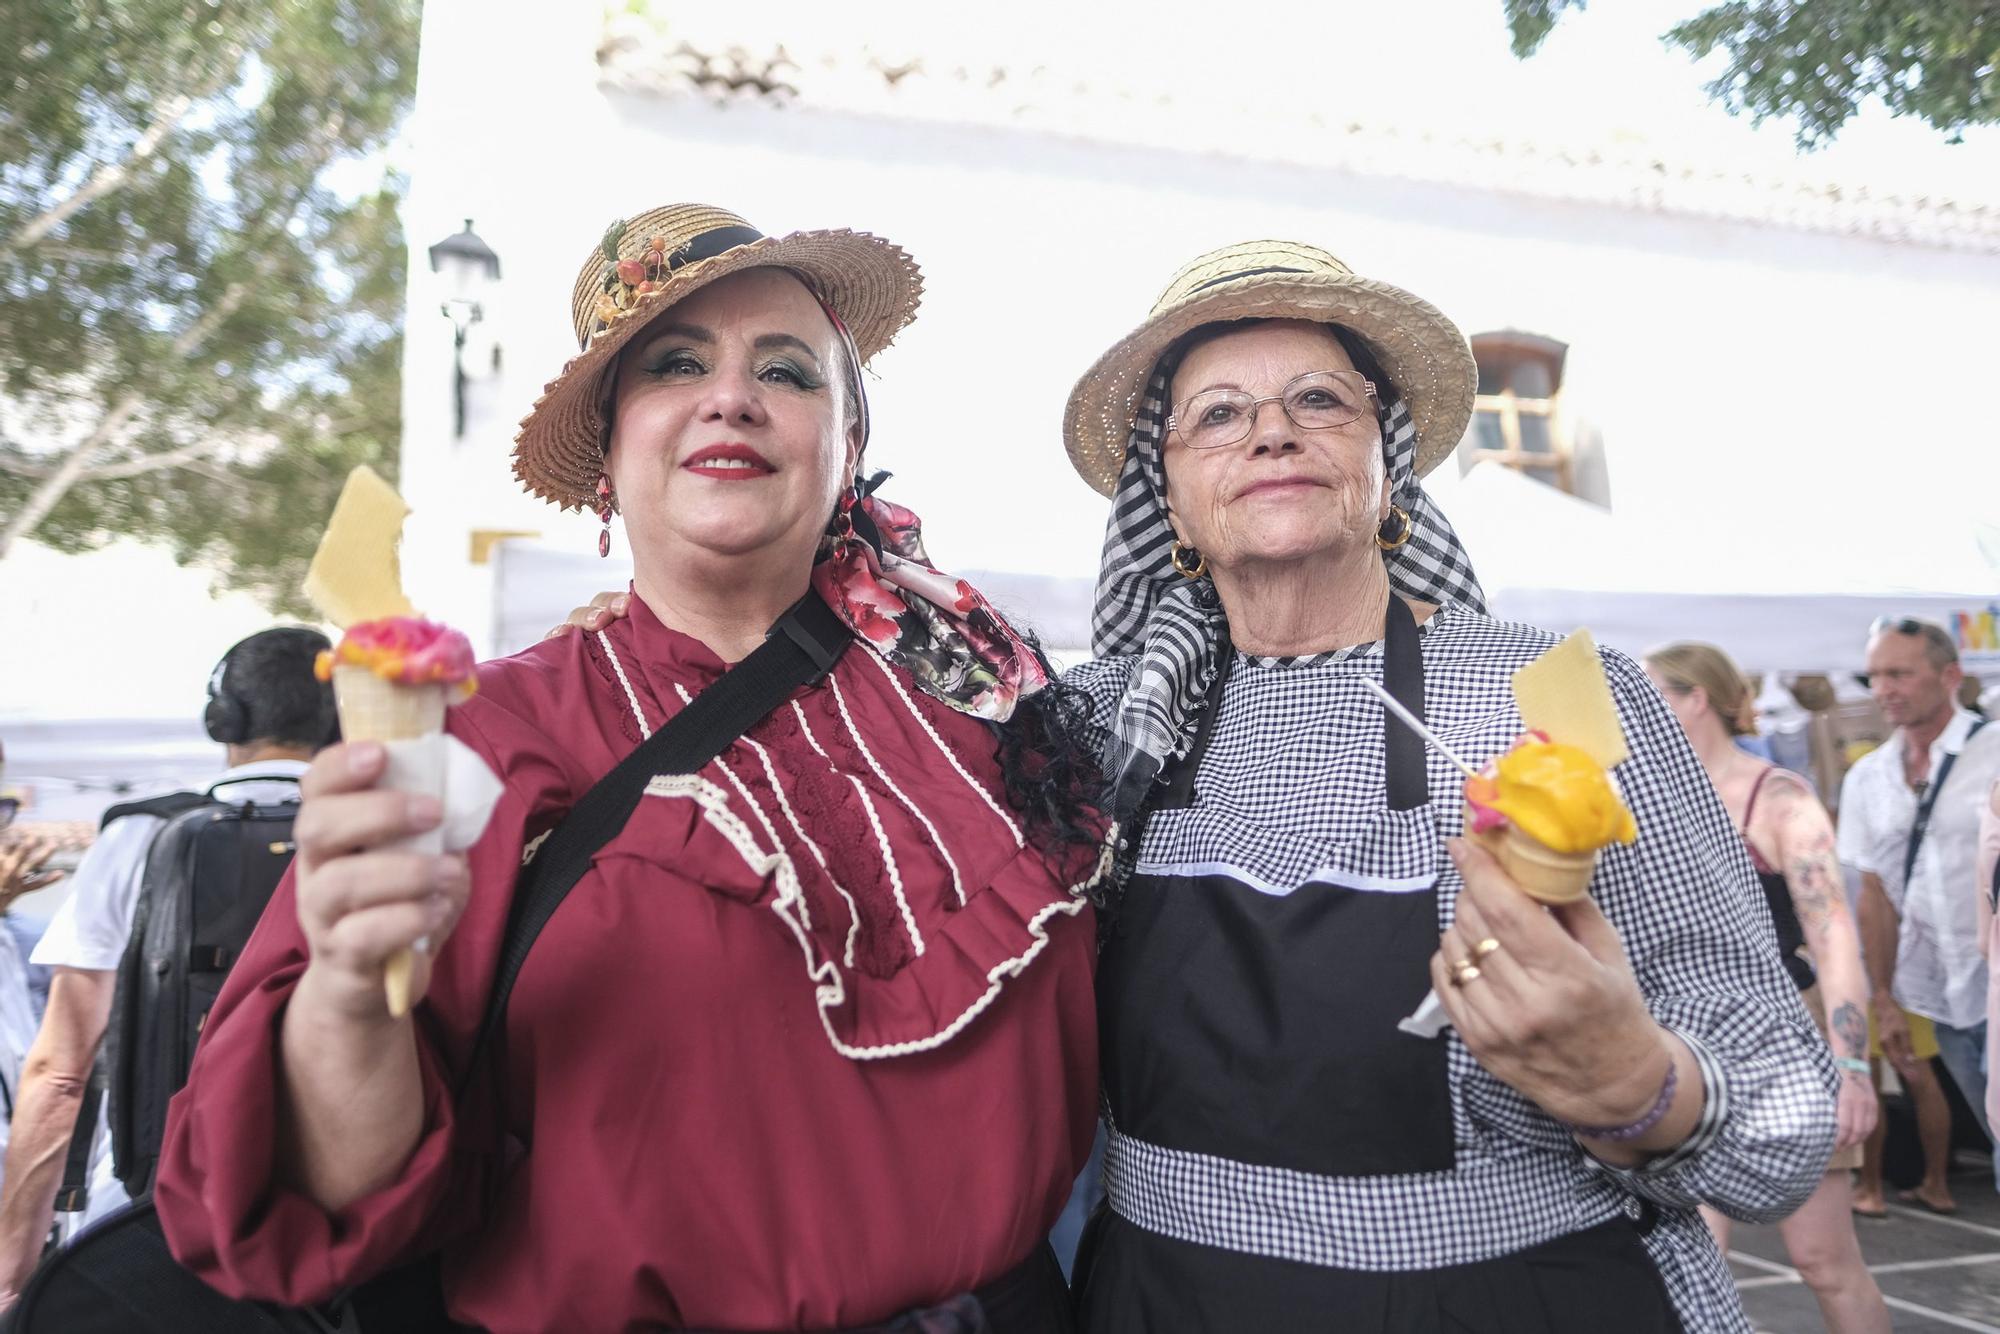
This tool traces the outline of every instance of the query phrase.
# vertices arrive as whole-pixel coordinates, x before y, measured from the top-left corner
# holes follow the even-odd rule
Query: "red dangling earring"
[[[598,540],[598,553],[602,559],[609,556],[611,542],[610,527],[613,513],[611,485],[607,474],[601,473],[597,483],[596,492],[599,503],[598,512],[602,525]]]
[[[852,512],[856,502],[856,492],[851,489],[843,492],[839,501],[832,530],[834,544],[832,554],[837,558],[845,555],[848,548],[855,539]]]

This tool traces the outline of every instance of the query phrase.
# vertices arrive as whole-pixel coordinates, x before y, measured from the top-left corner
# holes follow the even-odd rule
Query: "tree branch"
[[[0,559],[4,559],[15,542],[31,533],[85,473],[91,463],[119,434],[141,406],[142,396],[135,390],[127,390],[101,419],[89,435],[72,447],[61,463],[53,469],[0,531]]]
[[[158,106],[151,121],[121,160],[101,162],[82,185],[0,242],[0,251],[22,250],[37,243],[74,214],[97,199],[120,188],[145,161],[152,156],[194,105],[215,95],[238,66],[246,46],[239,42],[223,49],[205,81],[193,91],[173,95]],[[0,552],[4,552],[4,542],[0,542]]]
[[[0,559],[4,559],[15,542],[27,536],[78,482],[86,479],[91,467],[142,405],[141,393],[128,389],[89,435],[72,447],[0,531]],[[280,221],[271,230],[272,239],[253,259],[250,276],[231,281],[211,308],[173,340],[170,351],[173,359],[185,361],[241,306],[257,282],[269,277],[277,267],[279,251],[275,238],[304,204],[318,175],[333,154],[345,115],[336,110],[314,135],[315,160]]]
[[[202,442],[156,453],[142,454],[129,459],[88,467],[74,479],[74,484],[130,478],[179,467],[217,452],[230,443],[228,437],[218,436]],[[0,459],[0,469],[20,477],[45,480],[60,471],[60,466],[26,463],[10,463]]]
[[[0,531],[0,559],[4,559],[16,541],[28,536],[74,486],[87,478],[92,465],[137,412],[144,400],[138,391],[127,390],[88,435],[71,448]],[[240,307],[252,288],[249,279],[231,282],[215,304],[175,339],[171,349],[175,359],[185,360]],[[267,251],[258,261],[259,274],[275,266],[274,253]]]

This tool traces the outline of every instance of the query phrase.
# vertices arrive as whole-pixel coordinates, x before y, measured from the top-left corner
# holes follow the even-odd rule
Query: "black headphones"
[[[215,666],[208,681],[207,698],[203,719],[207,735],[215,742],[225,745],[244,745],[256,738],[249,705],[229,689],[229,667],[236,654],[249,642],[269,636],[296,637],[301,654],[314,654],[328,642],[315,631],[292,626],[258,633],[233,646]],[[339,739],[338,718],[329,686],[320,685],[321,699],[317,731],[326,745]]]
[[[227,674],[229,663],[235,652],[233,647],[216,665],[208,681],[206,705],[203,718],[208,736],[215,742],[226,745],[241,745],[251,740],[249,712],[242,702],[227,691]]]

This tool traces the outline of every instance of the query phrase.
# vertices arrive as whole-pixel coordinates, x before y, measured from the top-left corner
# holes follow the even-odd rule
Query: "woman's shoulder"
[[[1752,780],[1752,790],[1756,795],[1756,805],[1750,817],[1759,828],[1772,821],[1783,823],[1804,816],[1816,814],[1824,819],[1825,809],[1809,779],[1805,776],[1775,763],[1759,760],[1760,766]]]
[[[1123,692],[1139,659],[1137,654],[1120,654],[1096,657],[1065,669],[1060,676],[1062,683],[1070,688],[1084,692],[1095,700],[1103,698],[1114,699]]]
[[[1462,607],[1449,607],[1433,618],[1425,639],[1427,666],[1432,658],[1440,659],[1447,667],[1483,665],[1489,669],[1505,668],[1509,672],[1527,664],[1560,643],[1566,636],[1532,624],[1503,620]],[[1653,689],[1640,664],[1627,653],[1600,644],[1597,651],[1612,689],[1622,703],[1629,692],[1640,691],[1651,697]]]
[[[1445,606],[1432,616],[1424,628],[1424,644],[1427,666],[1434,659],[1447,666],[1480,663],[1511,668],[1526,664],[1559,642],[1563,637],[1535,625],[1499,619],[1461,606]]]
[[[584,697],[602,671],[601,652],[593,653],[589,635],[575,630],[544,640],[512,654],[483,661],[476,667],[476,691],[448,713],[448,728],[459,735],[472,734],[498,757],[529,753],[560,752],[583,740],[577,733],[587,716],[602,712]],[[555,734],[559,729],[568,740],[558,742]]]
[[[579,631],[553,636],[512,654],[483,661],[476,668],[477,691],[466,702],[465,707],[477,706],[478,713],[498,710],[513,713],[528,713],[565,690],[574,688],[579,669],[585,666],[587,635]]]
[[[1065,688],[1079,692],[1087,702],[1090,727],[1098,733],[1109,729],[1119,699],[1124,695],[1140,656],[1136,654],[1099,656],[1066,669],[1058,679]]]

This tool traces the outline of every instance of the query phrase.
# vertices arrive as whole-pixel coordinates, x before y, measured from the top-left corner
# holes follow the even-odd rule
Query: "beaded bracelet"
[[[1669,1069],[1659,1095],[1652,1106],[1636,1120],[1622,1125],[1606,1127],[1586,1126],[1568,1122],[1562,1123],[1571,1133],[1583,1138],[1620,1142],[1634,1140],[1648,1133],[1666,1116],[1674,1101],[1678,1083],[1677,1062],[1670,1061]]]

